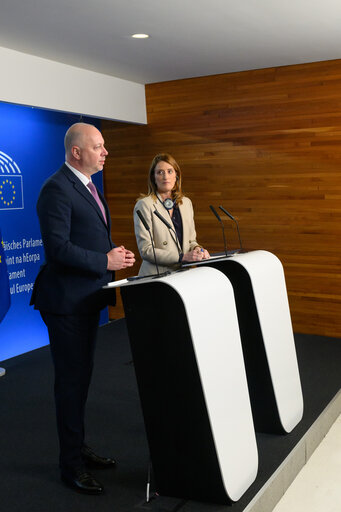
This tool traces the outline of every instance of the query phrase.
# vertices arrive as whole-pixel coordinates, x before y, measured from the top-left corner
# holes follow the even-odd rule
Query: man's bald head
[[[75,123],[67,130],[64,140],[66,161],[72,166],[84,174],[89,177],[96,172],[103,169],[105,158],[108,153],[104,146],[104,141],[100,131],[93,125],[85,123]]]
[[[67,131],[65,135],[64,142],[65,151],[66,159],[71,155],[72,147],[77,146],[81,148],[84,147],[85,139],[87,136],[95,131],[99,131],[94,126],[86,123],[79,122],[72,125]]]

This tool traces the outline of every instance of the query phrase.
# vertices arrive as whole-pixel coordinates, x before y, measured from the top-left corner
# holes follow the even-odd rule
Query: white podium
[[[235,297],[253,414],[256,430],[261,432],[276,433],[288,433],[298,424],[303,415],[303,399],[286,288],[284,273],[280,260],[270,252],[259,250],[235,255],[231,257],[203,261],[200,268],[211,266],[223,272],[232,283]]]
[[[190,269],[174,273],[165,277],[112,283],[113,287],[120,285],[145,424],[157,489],[160,494],[202,501],[207,501],[225,504],[239,499],[257,477],[258,455],[233,291],[231,283],[223,273],[212,267]]]

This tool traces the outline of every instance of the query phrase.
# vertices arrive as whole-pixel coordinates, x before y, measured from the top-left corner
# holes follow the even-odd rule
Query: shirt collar
[[[66,161],[65,164],[76,176],[87,188],[89,191],[91,193],[87,186],[91,181],[82,173],[78,170],[76,169],[72,166]]]

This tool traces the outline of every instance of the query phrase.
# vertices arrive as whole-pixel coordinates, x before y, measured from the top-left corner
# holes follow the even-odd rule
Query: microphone
[[[153,213],[163,222],[170,231],[173,239],[176,244],[179,254],[179,258],[181,257],[182,253],[182,252],[179,241],[177,235],[176,231],[166,219],[155,209],[154,209]],[[175,234],[175,241],[172,233],[172,232]]]
[[[140,210],[136,210],[136,212],[138,216],[145,228],[149,233],[153,250],[154,260],[157,272],[157,276],[160,276],[160,274],[157,262],[156,256],[154,243],[153,238],[151,233],[150,228],[147,223],[141,211]]]
[[[225,255],[225,256],[229,255],[227,253],[227,247],[225,233],[224,225],[219,215],[215,209],[212,205],[209,205],[209,207],[218,220],[221,225],[223,234],[224,245]]]
[[[150,229],[143,215],[140,210],[136,210],[136,212],[142,223],[147,231],[150,232]]]
[[[228,212],[223,206],[219,206],[220,209],[232,220],[236,223],[237,230],[239,239],[240,246],[240,250],[243,251],[243,249],[241,239],[238,222],[237,221],[233,216],[233,215]]]

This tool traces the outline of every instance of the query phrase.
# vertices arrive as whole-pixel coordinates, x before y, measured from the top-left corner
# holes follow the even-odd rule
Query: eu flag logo
[[[18,166],[12,158],[0,150],[0,210],[19,209],[24,209],[23,198],[23,184],[21,172]]]
[[[22,180],[22,176],[18,176],[4,177],[0,176],[0,209],[22,209],[23,207]]]

